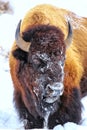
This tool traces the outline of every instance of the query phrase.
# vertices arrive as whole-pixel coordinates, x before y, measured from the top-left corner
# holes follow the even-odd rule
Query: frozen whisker
[[[50,97],[52,98],[48,97],[43,100],[47,103],[53,103],[59,99],[59,96],[55,97]]]
[[[44,118],[44,129],[48,129],[48,119],[50,115],[50,111],[47,111]]]

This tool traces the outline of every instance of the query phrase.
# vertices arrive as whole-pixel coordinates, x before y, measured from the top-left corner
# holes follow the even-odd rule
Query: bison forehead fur
[[[71,122],[79,123],[81,119],[81,105],[80,100],[84,93],[87,89],[87,55],[86,57],[87,49],[87,34],[86,30],[87,26],[87,18],[79,17],[75,14],[67,10],[57,8],[53,6],[49,5],[38,5],[27,13],[22,21],[20,28],[16,29],[21,32],[17,33],[20,37],[17,38],[13,45],[10,55],[9,64],[10,62],[10,70],[14,86],[14,101],[20,117],[20,119],[26,120],[26,124],[24,123],[25,130],[26,129],[39,128],[43,128],[44,122],[44,114],[50,113],[48,120],[48,128],[53,129],[54,126],[58,124],[63,124],[70,121]],[[67,24],[65,18],[70,18],[73,30],[73,36],[71,44],[67,47],[65,40],[68,34]],[[71,42],[71,38],[68,38],[67,42]],[[19,45],[22,44],[22,47]]]

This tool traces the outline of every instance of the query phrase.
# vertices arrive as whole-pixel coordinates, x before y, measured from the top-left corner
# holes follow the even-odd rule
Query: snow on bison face
[[[57,108],[58,110],[58,104],[60,96],[63,94],[64,86],[63,87],[64,71],[64,64],[65,58],[66,44],[64,40],[64,35],[60,29],[56,27],[48,25],[40,25],[30,28],[27,32],[23,32],[23,37],[20,36],[20,22],[16,31],[16,42],[20,49],[25,52],[25,50],[27,54],[25,60],[26,58],[26,62],[20,61],[20,68],[19,79],[23,87],[26,96],[26,100],[24,97],[25,106],[26,105],[29,111],[33,111],[30,109],[34,108],[34,112],[31,112],[31,114],[35,116],[36,113],[43,117],[46,112],[49,111],[52,113],[56,111]],[[71,36],[70,30],[71,32],[70,23],[69,25],[69,29],[68,36],[66,41],[70,42]]]

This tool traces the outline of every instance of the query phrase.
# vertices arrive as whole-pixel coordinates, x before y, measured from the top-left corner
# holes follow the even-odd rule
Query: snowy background
[[[10,5],[9,3],[8,6],[10,9],[5,12],[1,10],[0,11],[0,129],[23,129],[23,124],[19,122],[17,114],[14,108],[13,99],[13,87],[9,71],[8,56],[9,58],[9,51],[11,47],[14,40],[15,31],[18,21],[23,18],[23,17],[27,11],[28,10],[38,4],[45,3],[49,3],[63,8],[68,9],[76,13],[81,16],[87,17],[87,0],[13,0],[3,0],[5,2],[9,1]],[[54,128],[54,130],[87,130],[87,97],[85,97],[81,100],[83,105],[82,112],[82,120],[80,125],[79,125],[72,123],[69,122],[67,123],[63,126],[59,125]],[[1,3],[0,6],[2,6]],[[0,0],[1,2],[2,0]]]

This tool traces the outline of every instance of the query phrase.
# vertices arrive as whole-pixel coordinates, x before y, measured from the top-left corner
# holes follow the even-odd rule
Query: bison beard
[[[28,77],[28,71],[24,69],[24,74],[22,73],[23,72],[23,62],[22,65],[18,73],[18,77],[25,87],[24,86],[23,90],[25,93],[25,94],[23,97],[20,92],[15,90],[14,94],[14,98],[16,109],[17,109],[21,120],[23,120],[25,129],[42,128],[43,128],[44,122],[44,113],[43,111],[43,116],[40,116],[37,112],[35,106],[33,104],[37,103],[36,102],[35,98],[33,98],[34,94],[30,94],[33,93],[28,91],[30,90],[28,90],[26,85],[25,84],[30,83],[26,81],[26,83],[25,82],[26,78],[25,80],[26,74]],[[48,123],[48,127],[49,129],[53,129],[53,127],[59,124],[63,124],[62,125],[67,122],[72,122],[79,123],[79,122],[81,118],[81,108],[80,97],[80,93],[78,89],[77,88],[73,88],[75,89],[72,89],[70,93],[67,95],[63,94],[63,96],[61,96],[60,101],[57,101],[54,107],[55,107],[55,112],[49,116]],[[39,110],[38,112],[40,113],[40,107],[42,106],[38,106]],[[31,89],[30,91],[32,90],[32,86],[30,89]],[[54,104],[50,104],[51,106]],[[27,109],[28,107],[29,109],[29,110]],[[31,114],[34,113],[34,115]],[[49,104],[44,104],[47,105]],[[22,71],[21,73],[21,69]],[[21,78],[23,79],[20,79]]]
[[[57,28],[52,26],[53,27],[46,25],[42,26],[39,26],[33,29],[35,29],[36,30],[32,30],[32,29],[28,32],[24,34],[24,39],[27,41],[32,41],[32,43],[30,48],[29,53],[27,53],[18,48],[12,52],[13,56],[18,60],[18,65],[16,66],[17,70],[17,75],[16,73],[17,78],[21,84],[22,88],[18,89],[15,89],[14,93],[14,97],[15,105],[18,111],[20,118],[24,121],[25,129],[39,128],[43,128],[44,120],[44,114],[46,114],[46,110],[50,111],[50,115],[48,121],[48,128],[51,129],[56,125],[59,124],[63,124],[69,121],[72,122],[79,123],[79,122],[81,118],[81,109],[80,96],[80,92],[76,85],[75,87],[68,91],[68,87],[64,88],[64,92],[62,96],[59,99],[52,103],[47,103],[42,100],[40,94],[44,93],[39,90],[38,87],[38,82],[37,84],[36,79],[40,79],[40,78],[43,74],[45,78],[46,76],[46,81],[48,75],[53,81],[58,82],[63,82],[62,80],[63,74],[61,68],[58,64],[57,62],[61,61],[64,67],[65,44],[64,46],[63,36],[64,37],[61,31]],[[48,72],[47,70],[45,76],[42,70],[42,73],[40,68],[40,70],[39,71],[37,64],[37,59],[35,59],[33,63],[32,59],[36,56],[37,52],[37,50],[42,53],[49,54],[51,55],[51,58],[52,62],[49,60],[46,61],[50,63],[54,63],[54,68],[52,68],[53,72],[56,72],[51,74],[50,67]],[[62,54],[61,52],[56,52],[56,48],[57,50],[59,46],[59,50],[62,50]],[[49,40],[55,44],[49,44]],[[34,88],[35,86],[36,90],[34,92]],[[32,38],[33,36],[33,40],[29,39]],[[41,55],[38,57],[41,58]],[[35,32],[37,32],[36,34],[35,36]],[[41,33],[41,32],[45,32],[45,33]],[[36,62],[35,66],[34,62]],[[55,65],[56,63],[56,67],[55,69]],[[43,85],[46,86],[48,85]]]
[[[48,127],[49,129],[53,129],[54,127],[55,126],[59,124],[63,124],[62,125],[67,122],[74,122],[78,124],[81,118],[81,109],[80,94],[78,89],[73,89],[71,92],[71,94],[66,96],[64,95],[62,96],[60,100],[62,101],[59,104],[58,102],[58,107],[57,111],[53,113],[53,114],[49,116],[48,123]],[[15,91],[14,93],[14,97],[15,105],[19,115],[20,119],[23,120],[25,129],[41,128],[43,128],[44,120],[44,118],[38,115],[36,118],[33,115],[32,117],[32,113],[30,113],[25,105],[20,92]],[[33,107],[32,109],[34,109]],[[31,106],[31,103],[30,104]]]

